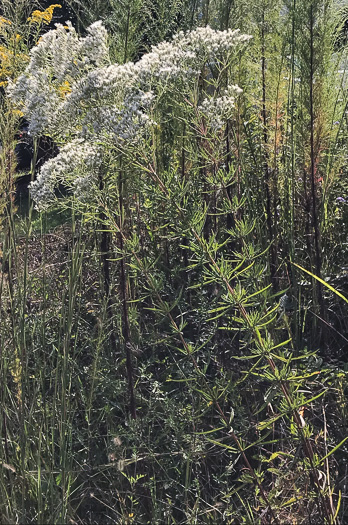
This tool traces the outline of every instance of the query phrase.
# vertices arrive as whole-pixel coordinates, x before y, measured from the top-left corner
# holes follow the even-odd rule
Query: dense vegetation
[[[0,0],[0,211],[1,215],[0,344],[0,524],[285,524],[343,524],[348,518],[347,394],[348,384],[348,191],[347,172],[348,94],[347,69],[348,11],[344,1],[320,0],[66,0],[62,5],[24,0]]]

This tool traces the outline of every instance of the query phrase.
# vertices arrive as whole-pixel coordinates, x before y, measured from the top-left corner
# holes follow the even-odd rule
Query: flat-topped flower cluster
[[[211,63],[220,64],[227,61],[234,47],[249,40],[250,36],[241,34],[238,30],[216,31],[209,27],[202,27],[190,32],[177,34],[171,42],[163,42],[155,46],[136,63],[112,64],[109,53],[107,32],[100,21],[89,26],[86,37],[79,37],[70,22],[65,25],[57,24],[55,29],[45,34],[31,53],[30,62],[25,72],[16,83],[8,86],[8,94],[21,110],[29,121],[29,131],[33,136],[48,135],[64,146],[57,157],[48,161],[42,168],[36,181],[31,184],[31,192],[39,208],[43,208],[53,202],[55,186],[66,182],[79,198],[85,198],[97,174],[103,148],[133,148],[146,139],[154,122],[151,116],[154,112],[158,93],[170,92],[179,87],[179,92],[186,93],[195,85],[202,71]],[[231,86],[222,97],[207,97],[199,108],[213,128],[218,129],[230,115],[239,87]]]

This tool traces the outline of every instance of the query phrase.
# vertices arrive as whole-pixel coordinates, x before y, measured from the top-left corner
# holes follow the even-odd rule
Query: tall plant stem
[[[204,25],[207,26],[209,22],[209,16],[210,0],[205,0],[204,7]]]
[[[124,63],[126,63],[128,58],[128,48],[129,30],[130,25],[131,7],[129,3],[127,10],[127,14],[126,31],[125,39],[124,54]]]
[[[29,199],[29,214],[27,222],[24,255],[23,275],[22,292],[20,293],[19,330],[18,345],[20,349],[20,368],[21,372],[19,400],[20,414],[21,450],[22,491],[22,518],[26,523],[26,504],[27,482],[26,475],[27,453],[27,435],[24,409],[26,405],[26,398],[28,394],[28,382],[27,363],[28,359],[27,352],[27,341],[26,318],[27,302],[29,287],[29,270],[28,266],[29,244],[32,228],[32,222],[33,204]],[[34,147],[33,156],[31,162],[31,180],[34,181],[38,150],[38,140],[34,138]]]
[[[131,352],[131,339],[129,319],[128,306],[127,276],[126,269],[126,258],[123,233],[124,225],[124,175],[121,170],[119,177],[119,208],[120,226],[118,234],[118,243],[121,256],[120,261],[120,289],[122,308],[122,333],[126,358],[127,377],[129,394],[129,411],[132,418],[136,420],[136,407],[134,389],[134,373]]]
[[[320,233],[317,212],[317,198],[316,194],[315,171],[314,130],[315,123],[314,106],[314,57],[314,26],[313,3],[311,1],[310,8],[310,136],[311,174],[311,185],[313,221],[315,248],[315,259],[316,273],[319,278],[321,278],[321,271],[322,263],[320,249]],[[315,285],[318,291],[318,298],[321,311],[321,315],[323,315],[323,289],[321,283],[316,283]]]
[[[196,7],[198,0],[194,0],[193,3],[191,14],[190,26],[190,30],[192,30],[194,26],[194,20],[196,9]]]
[[[60,422],[60,457],[62,502],[60,516],[62,520],[66,521],[68,510],[68,502],[71,486],[71,468],[69,451],[71,440],[71,422],[70,418],[71,398],[71,377],[69,367],[69,363],[73,355],[73,351],[72,338],[76,343],[78,332],[78,324],[76,330],[74,334],[75,320],[75,311],[78,317],[78,307],[81,295],[81,285],[82,267],[84,252],[84,247],[82,243],[82,235],[83,229],[81,223],[79,232],[77,233],[75,215],[73,209],[72,218],[72,227],[71,231],[72,243],[68,281],[68,285],[63,304],[60,328],[60,345],[62,349],[62,354],[60,358],[61,373],[60,390],[61,403],[60,408],[61,415]]]
[[[134,419],[136,419],[136,406],[134,390],[134,374],[131,351],[131,338],[129,318],[128,305],[127,273],[126,270],[126,256],[123,237],[121,233],[124,229],[125,221],[124,190],[124,173],[121,166],[118,182],[119,204],[120,230],[118,237],[119,248],[121,257],[120,260],[120,289],[122,308],[122,334],[126,358],[126,363],[129,398],[129,410],[130,416]],[[128,44],[130,24],[131,7],[129,2],[128,8],[125,41],[124,63],[126,63],[128,54]]]
[[[292,4],[291,23],[291,80],[289,92],[289,96],[288,109],[290,117],[290,142],[291,154],[290,161],[291,167],[289,176],[287,178],[287,190],[285,212],[289,248],[288,250],[289,260],[294,260],[295,252],[295,216],[294,212],[295,196],[295,170],[296,152],[295,129],[295,61],[296,39],[296,0],[293,0]],[[295,269],[288,263],[288,271],[291,279],[293,295],[297,298],[297,282]],[[295,308],[294,315],[294,319],[296,347],[298,347],[300,335],[300,324],[298,318],[298,312]]]
[[[110,257],[111,259],[110,234],[108,230],[106,222],[106,217],[102,210],[99,212],[99,218],[101,225],[101,234],[99,242],[100,248],[100,253],[102,272],[102,278],[103,282],[102,284],[106,307],[106,313],[108,321],[110,325],[109,340],[111,347],[114,351],[116,347],[116,342],[114,324],[113,309],[114,301],[111,292]],[[100,191],[104,191],[104,182],[102,172],[99,175],[99,187]]]
[[[263,10],[262,17],[261,40],[262,41],[261,48],[262,57],[261,58],[262,84],[262,114],[263,130],[264,152],[264,160],[263,164],[264,168],[264,175],[266,199],[266,216],[270,247],[270,272],[272,285],[275,291],[277,289],[276,270],[277,266],[276,261],[276,250],[272,220],[272,209],[270,185],[270,170],[268,154],[268,144],[269,140],[267,126],[266,88],[266,60],[265,37],[265,20],[264,18],[265,14]]]

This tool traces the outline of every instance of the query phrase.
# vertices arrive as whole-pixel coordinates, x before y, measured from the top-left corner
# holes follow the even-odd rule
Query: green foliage
[[[251,1],[155,2],[146,0],[95,2],[66,2],[78,13],[81,31],[101,17],[110,31],[111,58],[121,63],[137,59],[154,44],[172,37],[173,33],[208,23],[221,30],[237,26],[254,37],[247,47],[204,64],[192,81],[153,83],[157,98],[151,109],[152,129],[139,143],[121,145],[105,140],[97,187],[89,200],[81,201],[72,194],[75,173],[69,173],[71,186],[63,190],[52,211],[37,213],[30,200],[28,216],[17,214],[14,198],[15,144],[18,116],[5,96],[0,124],[1,156],[2,263],[0,281],[0,396],[0,521],[4,523],[57,523],[188,524],[343,523],[347,517],[346,496],[347,344],[348,340],[346,268],[343,263],[347,248],[346,158],[347,110],[345,51],[335,48],[337,24],[335,5],[323,0],[288,2]],[[231,82],[243,87],[221,128],[210,126],[208,117],[200,109],[203,99],[219,97]],[[85,165],[76,169],[77,176],[87,175]],[[77,120],[69,133],[79,133]],[[31,175],[38,174],[34,157]]]

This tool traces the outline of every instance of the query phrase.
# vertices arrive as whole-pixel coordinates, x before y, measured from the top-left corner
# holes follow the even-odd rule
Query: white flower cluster
[[[178,92],[186,82],[186,88],[197,78],[201,70],[215,58],[215,63],[221,62],[223,56],[227,59],[230,51],[238,44],[249,40],[249,36],[240,34],[238,30],[216,31],[206,26],[193,31],[176,35],[171,43],[163,42],[155,46],[136,63],[110,64],[107,40],[107,32],[100,21],[90,25],[85,38],[80,38],[70,23],[65,26],[57,24],[56,29],[45,34],[31,53],[31,60],[25,72],[16,83],[9,86],[8,93],[29,120],[29,132],[34,135],[46,134],[67,143],[56,158],[49,161],[42,168],[36,182],[31,185],[32,194],[39,207],[46,206],[54,196],[54,190],[60,182],[70,182],[74,176],[76,181],[70,185],[76,195],[86,196],[95,178],[95,169],[100,163],[101,142],[104,148],[119,146],[125,148],[140,142],[154,123],[150,116],[156,100],[155,94],[166,89],[172,94],[175,85]],[[213,127],[217,128],[233,106],[236,87],[232,87],[222,98],[206,99],[200,108]],[[81,177],[82,170],[89,175]]]
[[[37,209],[41,210],[45,209],[55,201],[55,190],[60,184],[64,184],[73,190],[75,196],[81,200],[86,200],[91,194],[91,189],[97,185],[98,181],[98,175],[102,160],[102,156],[99,149],[95,145],[81,139],[77,139],[62,147],[58,155],[53,159],[48,160],[42,167],[36,180],[30,184],[31,195],[36,203]]]
[[[62,129],[62,124],[66,125],[67,118],[63,119],[64,114],[62,110],[62,97],[60,93],[60,88],[65,82],[69,86],[77,81],[79,77],[86,75],[91,68],[98,68],[110,61],[107,44],[107,32],[101,22],[97,22],[88,28],[86,38],[79,38],[71,23],[67,22],[66,26],[56,23],[56,29],[48,32],[42,37],[37,45],[30,52],[30,62],[24,74],[19,78],[15,84],[9,83],[8,94],[13,101],[18,104],[29,121],[29,132],[33,135],[46,134],[54,136]],[[69,116],[66,112],[65,117]]]
[[[119,119],[114,128],[113,131],[115,138],[120,138],[128,142],[138,142],[145,132],[156,123],[149,117],[148,111],[151,107],[155,98],[154,94],[150,91],[146,92],[132,93],[125,98],[124,107],[119,115]]]
[[[137,74],[133,63],[128,63],[124,65],[117,64],[106,67],[94,69],[80,79],[72,85],[72,90],[62,106],[62,111],[68,112],[73,111],[74,118],[84,107],[92,107],[98,104],[113,103],[121,102],[126,93],[133,89],[137,79]]]
[[[153,47],[150,53],[144,55],[135,66],[139,82],[143,85],[150,85],[154,82],[158,84],[159,80],[165,82],[172,80],[177,81],[183,77],[187,77],[198,73],[194,68],[196,64],[196,54],[184,46],[180,45],[179,42],[163,42]]]
[[[180,32],[174,37],[172,42],[164,42],[152,47],[151,52],[143,56],[141,60],[135,65],[139,81],[147,86],[153,80],[157,81],[183,80],[198,75],[202,66],[201,59],[209,60],[211,58],[223,53],[225,56],[237,45],[250,40],[251,36],[243,34],[238,30],[233,30],[217,31],[208,26],[198,28],[195,30],[186,32]]]
[[[206,122],[213,131],[217,131],[221,129],[229,118],[231,118],[233,109],[235,105],[235,96],[242,93],[242,89],[235,85],[229,85],[222,97],[212,97],[204,99],[202,103],[197,109],[205,116]]]
[[[127,145],[138,143],[155,122],[149,116],[148,112],[155,98],[152,92],[134,91],[125,96],[122,106],[118,105],[106,105],[101,107],[96,106],[87,112],[82,123],[82,131],[83,137],[89,140],[95,140],[108,141],[112,144],[123,145],[126,140]]]
[[[38,44],[31,50],[30,57],[31,59],[27,70],[25,76],[33,76],[39,71],[44,70],[49,78],[56,78],[58,83],[63,81],[66,76],[76,74],[77,70],[77,65],[76,65],[79,43],[78,35],[70,23],[65,27],[60,24],[56,24],[56,29],[48,32],[42,36]]]
[[[80,39],[78,54],[84,59],[84,64],[88,65],[91,64],[96,67],[102,67],[105,63],[110,61],[108,45],[108,34],[106,29],[103,25],[101,21],[97,21],[90,26],[87,30],[87,36]]]
[[[91,25],[87,30],[87,36],[80,39],[70,21],[65,27],[61,24],[56,24],[56,29],[49,31],[41,37],[38,44],[31,51],[30,56],[31,60],[26,73],[30,73],[35,74],[38,70],[43,69],[59,84],[68,77],[73,79],[85,72],[90,66],[95,67],[101,67],[110,61],[107,42],[107,31],[100,21]]]
[[[20,77],[16,84],[9,83],[8,88],[8,95],[15,101],[25,101],[20,105],[20,109],[29,120],[29,131],[33,136],[38,135],[45,131],[49,136],[55,127],[59,113],[60,100],[56,91],[49,81],[47,73],[43,70],[38,70],[36,74],[31,76],[24,75]]]
[[[197,55],[207,55],[212,56],[230,52],[235,46],[248,41],[251,39],[251,35],[241,34],[239,29],[235,30],[227,29],[229,30],[219,31],[215,30],[208,26],[196,28],[198,29],[186,33],[181,32],[174,36],[173,43],[183,49],[187,48],[193,51]]]

